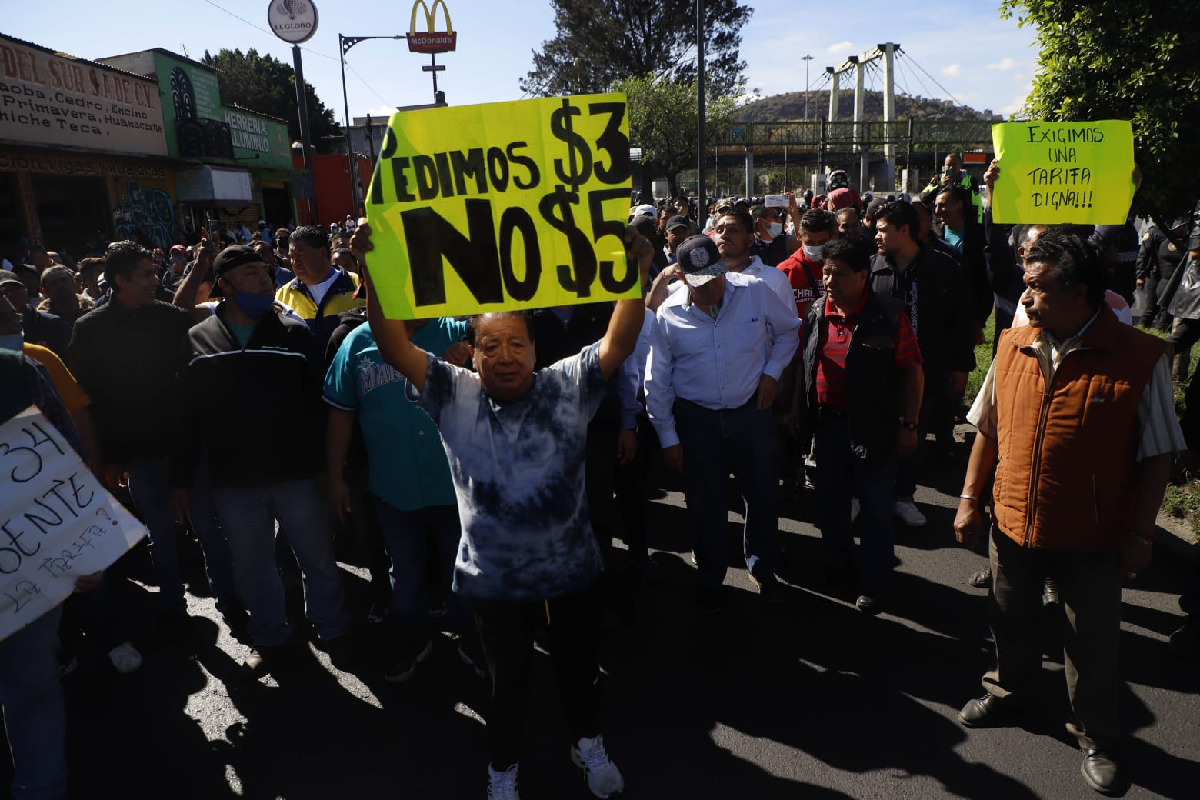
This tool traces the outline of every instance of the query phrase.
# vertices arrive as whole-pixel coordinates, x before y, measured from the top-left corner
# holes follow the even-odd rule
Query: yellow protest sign
[[[1091,122],[1042,122],[1000,123],[992,126],[993,147],[1001,167],[991,202],[993,221],[1005,224],[1124,224],[1135,190],[1132,180],[1134,165],[1132,123],[1121,119]]]
[[[423,110],[394,114],[390,120],[365,204],[375,249],[369,258],[372,281],[386,316],[397,320],[515,309],[529,309],[641,296],[637,265],[626,263],[624,237],[631,193],[631,175],[626,98],[621,94],[599,94]]]

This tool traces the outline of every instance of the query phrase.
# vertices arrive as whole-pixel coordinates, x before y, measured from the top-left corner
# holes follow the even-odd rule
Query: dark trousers
[[[688,520],[692,533],[701,587],[714,588],[722,585],[728,565],[728,475],[733,472],[743,499],[745,519],[743,538],[744,557],[747,568],[760,583],[772,583],[778,550],[778,523],[780,448],[773,412],[769,409],[758,410],[753,399],[739,408],[714,411],[681,399],[674,404],[676,428],[683,450],[683,473]]]
[[[912,500],[923,466],[924,458],[922,453],[928,433],[932,431],[936,435],[939,445],[946,446],[953,442],[954,415],[958,403],[950,391],[948,373],[937,372],[927,375],[918,419],[917,448],[913,455],[898,462],[894,496],[898,500]]]
[[[888,588],[894,567],[893,487],[896,483],[896,457],[860,459],[852,451],[847,417],[830,414],[818,421],[815,434],[816,488],[817,523],[821,531],[827,561],[832,568],[850,567],[854,557],[854,539],[851,527],[851,497],[858,497],[860,504],[858,528],[861,539],[861,580],[863,590],[869,593]]]
[[[1065,675],[1075,719],[1067,726],[1084,747],[1114,747],[1122,736],[1118,714],[1121,583],[1115,552],[1068,552],[1024,548],[994,528],[988,549],[994,582],[989,600],[989,618],[996,649],[996,668],[983,676],[983,685],[989,693],[1002,697],[1023,695],[1041,671],[1042,650],[1037,633],[1042,607],[1042,590],[1047,577],[1055,579],[1065,612],[1067,624],[1064,633]]]
[[[616,494],[621,516],[624,539],[631,557],[635,560],[646,559],[648,550],[647,532],[649,503],[646,493],[649,468],[653,458],[660,448],[657,436],[646,414],[638,416],[636,432],[637,448],[633,461],[627,465],[618,465],[616,469]]]
[[[1145,277],[1145,283],[1143,287],[1144,309],[1139,323],[1144,327],[1156,327],[1162,329],[1170,329],[1170,317],[1160,305],[1159,298],[1159,288],[1165,283],[1156,270]]]
[[[1166,341],[1171,347],[1174,354],[1173,377],[1177,382],[1183,382],[1187,380],[1190,363],[1190,355],[1192,346],[1200,339],[1200,319],[1176,318],[1174,322],[1171,334],[1167,337]]]
[[[546,624],[549,634],[549,644],[561,702],[574,740],[583,737],[593,737],[599,733],[599,674],[598,665],[600,606],[597,590],[593,587],[584,592],[542,601],[514,601],[470,599],[492,685],[490,708],[487,715],[487,731],[490,760],[494,769],[502,771],[518,762],[527,704],[527,686],[535,629]]]
[[[617,469],[616,442],[620,424],[618,419],[594,418],[588,428],[585,455],[585,486],[592,528],[607,563],[611,555],[613,530],[616,511],[614,496]]]

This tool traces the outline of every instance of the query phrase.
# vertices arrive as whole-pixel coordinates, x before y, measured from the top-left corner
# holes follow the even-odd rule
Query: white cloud
[[[1027,92],[1015,98],[1013,102],[1000,108],[1000,113],[1006,116],[1015,114],[1024,108],[1028,96]]]
[[[833,44],[827,48],[827,52],[834,55],[843,55],[851,53],[856,49],[854,43],[847,41],[843,41]]]
[[[944,67],[940,70],[941,74],[948,76],[958,76],[961,72],[961,66],[956,63]]]
[[[998,70],[1003,71],[1011,69],[1019,65],[1012,57],[1005,57],[999,62],[987,65],[985,69],[992,70]]]
[[[389,118],[392,114],[396,113],[396,108],[393,106],[381,106],[379,107],[368,110],[367,114],[371,115],[374,118],[382,117]]]

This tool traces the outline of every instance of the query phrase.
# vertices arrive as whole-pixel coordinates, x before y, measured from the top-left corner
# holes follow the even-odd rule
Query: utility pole
[[[706,179],[705,170],[706,130],[705,68],[704,7],[704,0],[697,0],[695,26],[697,50],[697,124],[697,194],[698,218],[707,212],[707,206],[705,188]]]
[[[346,69],[345,54],[354,46],[360,42],[371,39],[402,39],[407,37],[402,35],[380,36],[361,36],[357,37],[345,36],[338,33],[341,70],[341,79],[343,91],[345,120],[345,132],[348,160],[348,173],[351,191],[352,207],[352,215],[357,219],[360,200],[358,190],[358,182],[359,178],[351,134],[351,121],[348,108],[348,98],[346,82]],[[367,136],[372,137],[368,121]],[[434,78],[436,87],[436,72]]]
[[[812,59],[812,55],[806,55],[799,61],[804,61],[804,121],[809,122],[809,63]]]

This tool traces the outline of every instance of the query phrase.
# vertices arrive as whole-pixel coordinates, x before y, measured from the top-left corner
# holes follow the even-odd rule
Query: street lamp
[[[362,41],[370,39],[405,39],[404,35],[384,36],[363,36],[357,37],[345,36],[339,33],[339,45],[345,119],[345,131],[352,201],[352,216],[357,217],[359,202],[357,184],[356,166],[350,132],[351,124],[348,108],[348,98],[346,84],[346,72],[345,55],[353,46]],[[368,137],[372,134],[368,128]]]
[[[806,83],[804,109],[804,117],[807,122],[808,119],[808,108],[809,82],[809,62],[814,58],[810,55],[804,55],[801,60],[805,61],[806,79]]]

